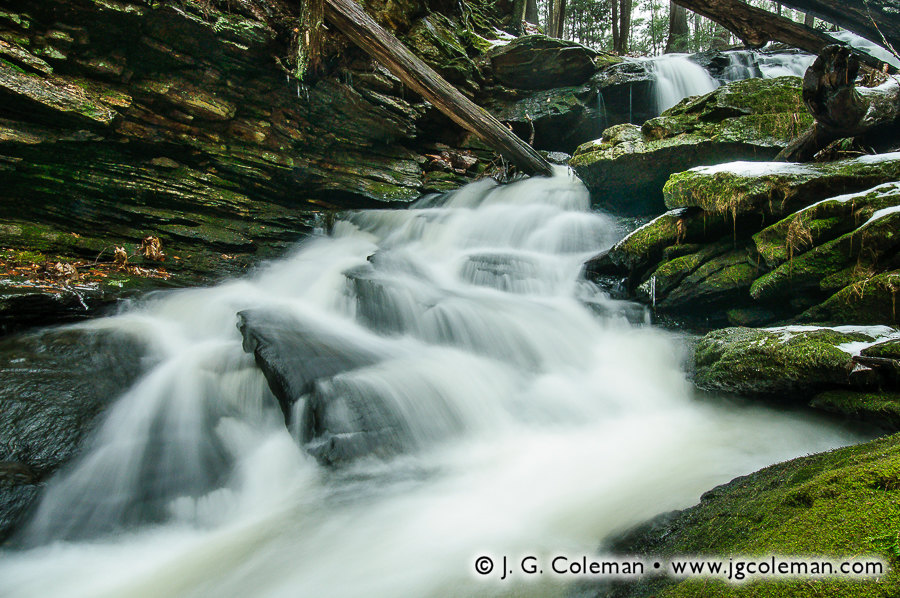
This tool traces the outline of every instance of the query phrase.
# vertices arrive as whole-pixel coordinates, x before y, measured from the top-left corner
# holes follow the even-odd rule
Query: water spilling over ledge
[[[584,259],[613,244],[620,236],[612,217],[590,211],[587,191],[578,180],[562,173],[501,186],[486,179],[402,211],[355,212],[336,224],[333,235],[313,239],[253,276],[214,287],[158,295],[117,316],[81,325],[86,330],[127,333],[147,345],[146,371],[118,400],[78,461],[50,482],[36,515],[0,559],[0,593],[6,596],[389,596],[539,594],[560,590],[551,582],[487,581],[471,572],[478,554],[593,552],[603,537],[662,511],[691,504],[707,488],[768,463],[853,442],[855,435],[809,417],[699,399],[683,377],[679,338],[642,324],[632,304],[612,300],[580,275]]]

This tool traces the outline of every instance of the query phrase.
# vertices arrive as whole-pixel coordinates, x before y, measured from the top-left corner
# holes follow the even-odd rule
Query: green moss
[[[0,11],[0,19],[1,19],[14,24],[20,28],[26,30],[31,28],[31,19],[27,14],[21,13],[11,13],[3,11]]]
[[[669,178],[663,190],[666,206],[670,208],[695,206],[711,212],[726,214],[759,214],[781,217],[818,200],[841,193],[855,192],[900,178],[900,156],[892,154],[881,160],[872,160],[868,157],[820,164],[795,165],[779,164],[760,170],[738,166],[733,169],[698,169],[678,173]]]
[[[872,357],[876,357],[900,360],[900,340],[891,340],[869,347],[862,351],[862,355]],[[898,277],[898,282],[900,282],[900,277]]]
[[[733,249],[731,242],[722,242],[706,248],[700,252],[698,261],[703,262],[692,272],[687,274],[674,290],[658,303],[660,309],[670,311],[689,312],[704,311],[708,317],[711,307],[726,305],[734,307],[749,300],[748,289],[758,274],[757,268],[747,262],[747,254],[744,248]]]
[[[870,393],[841,390],[833,390],[818,395],[809,403],[812,407],[847,416],[851,418],[876,424],[893,431],[900,429],[900,393],[883,392],[879,393]]]
[[[891,597],[900,595],[898,536],[900,532],[900,437],[896,435],[861,445],[778,464],[732,482],[709,493],[699,505],[683,512],[667,525],[657,552],[665,556],[700,554],[720,557],[773,555],[836,558],[853,558],[862,555],[879,555],[891,566],[885,575],[874,581],[856,582],[843,579],[758,581],[745,584],[728,584],[720,581],[696,579],[674,582],[657,595],[663,596],[816,597]]]
[[[859,228],[836,239],[805,252],[761,277],[752,285],[751,294],[757,300],[770,300],[788,297],[808,297],[813,300],[807,307],[827,296],[843,286],[860,283],[864,287],[876,273],[880,257],[892,255],[900,244],[896,231],[900,221],[900,213],[893,213],[873,221],[869,221]]]
[[[873,340],[871,336],[857,333],[847,334],[823,328],[792,332],[778,329],[726,328],[709,333],[698,343],[695,354],[696,382],[701,388],[764,394],[806,393],[829,386],[846,384],[851,366],[851,356],[837,346],[850,341]]]
[[[822,303],[810,308],[799,316],[799,321],[810,322],[824,322],[836,324],[897,324],[900,320],[900,271],[896,270],[870,276],[862,275],[853,283],[836,292]]]
[[[900,183],[889,183],[869,190],[832,199],[821,201],[790,215],[756,234],[753,238],[759,253],[769,267],[775,267],[813,247],[824,243],[853,230],[866,221],[878,210],[900,204]]]

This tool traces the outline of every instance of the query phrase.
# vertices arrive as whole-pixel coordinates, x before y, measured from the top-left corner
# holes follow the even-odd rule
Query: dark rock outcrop
[[[97,422],[97,416],[135,380],[142,370],[143,348],[140,343],[118,333],[75,329],[60,329],[4,339],[0,344],[0,374],[4,382],[0,390],[0,531],[1,541],[28,510],[39,493],[39,485],[74,456]]]
[[[261,20],[216,3],[188,0],[167,2],[3,1],[0,6],[0,247],[40,252],[53,261],[110,261],[117,246],[134,258],[141,240],[151,235],[160,239],[167,255],[163,264],[168,285],[180,286],[218,279],[280,253],[314,228],[314,213],[330,209],[403,204],[432,189],[443,189],[471,179],[491,161],[494,152],[476,147],[466,168],[430,176],[427,154],[437,153],[434,142],[457,143],[461,132],[354,48],[344,48],[340,62],[330,62],[328,75],[309,85],[298,83],[285,60],[288,42]],[[482,76],[469,55],[479,51],[456,36],[449,18],[437,14],[421,19],[421,3],[371,3],[373,15],[413,40],[426,59],[439,64],[448,77],[455,71],[476,91]],[[5,304],[17,310],[23,298]]]
[[[853,355],[864,347],[885,339],[900,335],[896,330],[885,327],[842,327],[788,326],[771,328],[726,328],[709,333],[699,341],[694,352],[695,382],[700,388],[742,393],[779,395],[799,400],[808,399],[818,391],[842,387],[852,387]]]
[[[622,60],[614,56],[600,53],[578,44],[541,35],[527,35],[493,48],[486,54],[491,64],[491,71],[497,81],[510,87],[521,89],[549,89],[557,87],[579,85],[584,83],[597,71],[599,66],[613,64]]]

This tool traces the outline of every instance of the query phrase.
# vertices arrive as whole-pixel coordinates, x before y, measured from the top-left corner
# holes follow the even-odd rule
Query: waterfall
[[[722,73],[722,78],[727,82],[742,80],[755,77],[758,77],[762,75],[757,62],[755,53],[751,51],[745,51],[738,50],[725,53],[729,62]]]
[[[683,55],[679,54],[669,54],[649,60],[656,79],[654,87],[658,112],[662,112],[672,107],[686,97],[706,94],[716,89],[720,85],[709,74],[706,70]]]
[[[765,78],[771,78],[783,76],[792,76],[803,77],[806,71],[815,59],[815,55],[808,54],[801,52],[789,53],[791,52],[782,52],[778,53],[757,53],[757,62],[762,73]]]
[[[615,218],[590,211],[587,191],[578,180],[562,172],[552,178],[533,178],[502,186],[485,179],[446,195],[425,198],[408,210],[355,212],[336,222],[331,236],[319,235],[251,276],[212,287],[153,295],[114,316],[79,325],[85,331],[114,330],[141,338],[153,349],[146,374],[120,396],[80,456],[50,482],[32,519],[0,555],[0,595],[7,597],[296,597],[541,595],[565,592],[565,578],[509,579],[476,576],[473,563],[478,555],[593,554],[602,538],[664,511],[688,506],[713,486],[772,462],[853,442],[858,437],[822,419],[695,396],[682,371],[681,337],[632,321],[636,305],[611,299],[581,275],[582,263],[620,238]],[[301,379],[287,409],[289,428],[268,379],[284,364],[286,375]],[[245,349],[261,351],[271,366],[264,369]]]

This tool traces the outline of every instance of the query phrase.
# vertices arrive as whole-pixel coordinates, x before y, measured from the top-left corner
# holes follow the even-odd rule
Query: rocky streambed
[[[773,554],[853,556],[876,553],[895,567],[899,488],[890,482],[896,469],[898,386],[898,293],[900,286],[898,231],[900,164],[900,139],[882,131],[870,140],[882,153],[862,155],[847,143],[806,165],[759,161],[759,151],[772,156],[796,134],[793,127],[806,117],[794,114],[799,92],[797,79],[737,82],[701,98],[691,99],[643,125],[610,128],[599,141],[581,147],[572,163],[598,186],[619,177],[642,186],[640,211],[647,211],[647,199],[664,205],[651,220],[585,265],[590,277],[653,308],[661,320],[701,331],[692,357],[692,377],[698,388],[728,392],[787,407],[805,405],[877,427],[885,437],[859,446],[779,464],[708,491],[694,508],[666,514],[609,542],[607,549],[661,560],[685,554],[722,557]],[[632,584],[592,587],[586,595],[618,596],[769,595],[894,595],[898,579],[892,571],[876,582],[859,583],[842,580],[756,582],[735,586],[722,581],[680,580],[662,576]],[[650,183],[647,177],[621,175],[624,169],[661,161],[667,168],[674,160],[683,160]],[[773,85],[773,93],[760,96],[782,103],[783,111],[769,102],[753,104],[753,88]],[[753,146],[754,161],[731,154],[735,143]],[[735,128],[741,120],[760,124],[742,130]]]
[[[242,272],[283,252],[314,230],[331,228],[340,209],[405,206],[424,194],[452,189],[503,166],[491,151],[459,130],[361,54],[343,46],[327,77],[307,84],[298,82],[283,59],[288,42],[254,16],[201,3],[77,2],[0,2],[0,243],[4,270],[0,306],[2,332],[79,317],[148,289],[197,285]],[[573,167],[591,192],[590,204],[647,222],[619,241],[586,262],[581,300],[608,314],[635,314],[637,301],[666,323],[702,331],[688,369],[699,389],[744,395],[767,405],[807,406],[892,433],[900,427],[900,334],[898,330],[900,175],[900,141],[889,132],[838,147],[815,163],[796,165],[769,162],[810,124],[795,76],[732,82],[657,114],[651,67],[539,35],[512,40],[491,22],[431,6],[371,2],[366,6],[430,64],[538,148]],[[763,554],[879,555],[896,566],[898,520],[897,436],[888,436],[865,444],[781,463],[713,489],[694,507],[666,515],[609,540],[604,548],[649,556]],[[46,484],[98,430],[112,396],[158,366],[166,350],[108,331],[86,333],[81,327],[8,336],[0,350],[4,386],[0,392],[0,536],[15,528]],[[277,327],[253,311],[243,313],[245,349],[262,369],[269,391],[241,351],[223,361],[238,368],[283,422],[305,425],[297,436],[327,466],[368,454],[395,455],[421,440],[389,411],[362,411],[367,430],[344,429],[340,413],[362,409],[355,394],[340,404],[328,398],[373,384],[364,377],[317,386],[310,402],[296,404],[315,378],[342,374],[317,368],[318,359],[346,340],[306,327],[291,342],[315,359],[277,371],[294,357],[268,356]],[[479,355],[495,349],[474,330],[451,333],[471,305],[435,291],[438,280],[384,251],[351,269],[335,265],[351,296],[366,297],[355,316],[367,326],[465,345]],[[895,595],[898,577],[892,572],[880,581],[852,586],[841,580],[787,581],[741,585],[656,578],[625,586],[584,588],[588,595],[650,596],[735,595]],[[534,251],[573,252],[554,240],[560,229],[598,245],[597,221],[555,214],[556,222],[521,255],[485,252],[465,257],[466,284],[532,292],[528,277],[549,275]],[[232,439],[203,444],[204,476],[191,491],[206,491],[221,483]],[[415,327],[375,306],[387,296],[396,310],[430,310],[444,317]],[[381,364],[383,347],[364,343],[340,367],[349,370]],[[368,216],[354,224],[395,249],[400,242],[386,233],[391,217]],[[153,507],[121,518],[161,521],[169,487],[155,496],[131,497]],[[534,353],[497,354],[526,370],[545,357],[537,343]],[[449,416],[440,434],[458,434],[460,418]],[[694,59],[722,70],[726,60],[709,54]],[[230,301],[215,317],[234,318],[240,301]],[[536,340],[510,322],[520,346]],[[501,305],[490,318],[507,322]],[[214,418],[235,415],[231,404]]]

